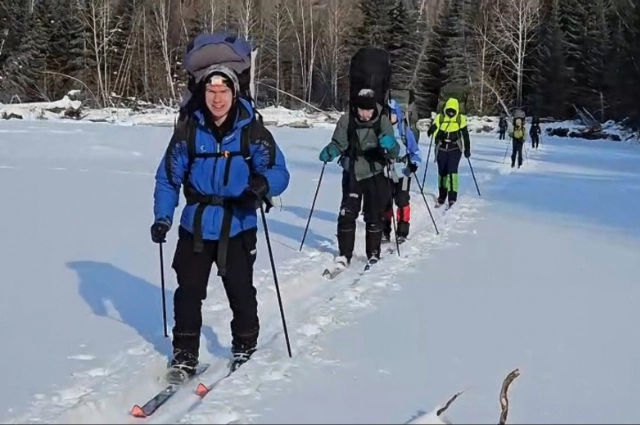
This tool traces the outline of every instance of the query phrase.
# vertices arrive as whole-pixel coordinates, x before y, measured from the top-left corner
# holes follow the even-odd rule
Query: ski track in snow
[[[432,206],[436,195],[425,193],[440,233],[436,235],[432,223],[419,192],[412,191],[413,204],[412,233],[407,241],[399,247],[402,257],[384,252],[382,260],[371,270],[364,275],[360,273],[365,262],[363,249],[364,227],[361,217],[358,222],[356,250],[352,267],[333,280],[325,280],[321,275],[321,270],[333,260],[332,254],[307,249],[304,256],[278,264],[278,272],[294,358],[288,360],[271,270],[256,270],[256,286],[262,297],[260,304],[261,330],[261,345],[253,358],[228,380],[221,382],[211,394],[201,402],[192,393],[197,382],[192,383],[150,418],[145,422],[152,423],[229,423],[248,420],[241,408],[243,397],[259,397],[261,384],[268,382],[287,380],[287,369],[296,366],[296,358],[301,357],[314,362],[332,362],[322,358],[321,348],[314,344],[316,337],[337,327],[347,325],[358,310],[372,307],[386,290],[400,290],[401,285],[392,281],[395,273],[425,259],[431,249],[445,247],[448,233],[464,231],[456,225],[471,222],[484,202],[473,193],[460,196],[458,203],[450,211]],[[135,346],[127,350],[107,366],[88,370],[75,376],[77,384],[50,398],[40,396],[26,422],[88,423],[128,421],[128,409],[136,403],[142,403],[162,387],[158,382],[154,382],[164,369],[165,360],[154,353],[151,347]],[[221,298],[203,306],[204,323],[227,322],[228,315],[226,299]],[[224,370],[225,359],[219,359],[201,378],[204,383],[216,380]],[[478,184],[491,180],[482,174]],[[92,356],[77,356],[84,360]],[[392,242],[382,249],[396,245]],[[328,248],[338,249],[336,244]]]
[[[386,252],[386,247],[395,247],[394,241],[384,246],[382,260],[368,272],[361,274],[364,263],[364,223],[359,218],[356,240],[356,253],[351,267],[333,280],[326,280],[321,275],[323,268],[330,264],[337,247],[336,242],[316,248],[305,247],[302,253],[283,261],[277,260],[277,270],[294,358],[288,359],[272,274],[270,268],[255,270],[255,281],[258,292],[261,327],[259,349],[250,361],[228,379],[224,380],[202,401],[193,394],[197,382],[190,383],[147,421],[135,420],[128,415],[132,405],[144,403],[163,386],[157,379],[165,369],[166,358],[158,353],[150,343],[135,341],[124,344],[120,352],[104,364],[93,364],[85,370],[74,374],[72,385],[53,394],[35,394],[30,411],[9,423],[225,423],[250,422],[255,414],[242,408],[247,398],[260,398],[262,389],[268,386],[270,392],[279,385],[286,385],[291,370],[305,363],[332,364],[339,366],[333,359],[324,357],[317,339],[320,335],[350,324],[364,311],[375,307],[388,291],[402,290],[402,283],[394,281],[394,275],[426,260],[434,250],[454,248],[448,241],[449,235],[470,232],[469,227],[485,210],[490,202],[478,197],[471,177],[461,177],[461,192],[458,202],[452,209],[434,208],[433,182],[436,165],[431,162],[425,194],[441,235],[436,235],[429,215],[415,184],[412,185],[412,223],[410,238],[400,246],[401,256]],[[473,163],[480,190],[489,185],[507,184],[506,176],[512,173],[525,172],[540,166],[537,153],[529,150],[524,170],[511,169],[499,162],[505,145],[491,136],[473,135],[474,144],[487,149],[476,149],[479,160]],[[225,296],[209,297],[203,305],[203,323],[214,324],[225,335],[230,317]],[[219,357],[200,359],[212,364],[208,371],[200,377],[201,382],[212,383],[226,372],[226,357],[221,353]],[[122,149],[99,146],[91,148],[107,155],[127,155]],[[44,167],[48,171],[87,172],[93,169]],[[106,170],[110,173],[151,176],[152,172]],[[80,363],[95,360],[92,354],[78,354],[71,357]],[[24,166],[0,165],[0,170],[19,172]],[[461,174],[468,172],[468,166],[464,157],[459,165]],[[165,272],[170,280],[173,272],[165,260]],[[339,201],[338,196],[333,189],[334,207],[337,212]],[[312,188],[308,200],[297,200],[299,204],[311,204]],[[425,152],[428,139],[423,134],[421,146]],[[208,291],[220,292],[217,284],[211,284]],[[130,150],[129,156],[139,157],[144,155]],[[280,141],[286,154],[288,144]],[[263,245],[260,255],[268,256]],[[311,221],[310,229],[314,228],[316,218]],[[203,334],[203,346],[209,342]],[[294,173],[291,185],[297,184]],[[212,272],[211,282],[218,280]],[[299,130],[304,134],[310,130]]]

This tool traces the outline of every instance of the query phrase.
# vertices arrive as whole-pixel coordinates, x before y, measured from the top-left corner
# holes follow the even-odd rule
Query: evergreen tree
[[[449,6],[447,15],[444,20],[446,27],[444,34],[446,38],[445,44],[444,67],[442,71],[443,77],[441,95],[449,93],[457,97],[460,102],[465,102],[468,109],[471,105],[467,103],[470,87],[470,79],[476,64],[474,60],[475,55],[473,43],[469,40],[472,33],[473,19],[478,9],[478,2],[466,0],[449,0]]]
[[[566,90],[570,83],[569,77],[566,72],[567,67],[565,63],[563,35],[560,25],[560,10],[558,5],[563,0],[552,0],[543,18],[543,22],[540,28],[540,36],[539,52],[534,65],[537,70],[537,78],[533,81],[536,85],[535,94],[535,110],[537,115],[564,116],[568,113],[567,104],[568,95]]]
[[[403,0],[396,0],[391,10],[391,24],[388,28],[388,33],[384,35],[386,48],[389,52],[392,66],[392,86],[403,89],[409,88],[415,63],[417,42],[416,37],[416,20],[415,13],[408,11],[404,4]]]
[[[6,43],[7,55],[3,64],[1,86],[3,92],[10,96],[9,101],[15,94],[22,102],[42,99],[42,72],[46,59],[45,51],[47,40],[43,21],[35,14],[30,13],[28,3],[20,0],[10,0],[5,3],[9,23],[7,28],[8,34]]]
[[[606,78],[606,60],[610,46],[609,35],[604,17],[605,5],[605,1],[601,0],[591,0],[587,9],[589,19],[587,27],[586,40],[583,50],[584,54],[584,66],[586,77],[586,81],[584,94],[585,98],[585,107],[600,119],[604,119],[605,115],[605,103],[607,94],[610,90],[610,85]]]
[[[425,69],[421,76],[421,84],[420,91],[423,96],[420,103],[425,110],[430,111],[436,111],[438,104],[438,99],[440,91],[443,86],[444,75],[443,70],[446,64],[445,51],[447,40],[447,26],[444,19],[439,19],[436,24],[430,37],[428,46],[426,50]]]
[[[392,25],[391,14],[395,4],[395,0],[379,0],[375,1],[367,0],[359,0],[359,9],[362,14],[362,20],[360,24],[354,27],[351,36],[352,41],[351,45],[353,53],[362,47],[369,46],[386,47],[388,36],[391,32]]]

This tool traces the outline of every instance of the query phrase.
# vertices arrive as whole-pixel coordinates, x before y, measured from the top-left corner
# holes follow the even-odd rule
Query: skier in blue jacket
[[[174,296],[173,358],[170,366],[193,376],[197,367],[202,321],[201,306],[207,294],[207,284],[214,261],[223,282],[233,316],[230,324],[232,337],[232,352],[236,361],[240,364],[248,359],[256,349],[259,331],[256,291],[253,285],[253,269],[256,258],[257,226],[257,211],[265,199],[282,194],[288,186],[290,177],[283,154],[271,134],[256,117],[251,104],[240,96],[238,75],[230,68],[222,66],[201,80],[193,94],[196,106],[191,114],[191,131],[175,132],[160,163],[155,177],[154,208],[155,221],[151,228],[152,241],[161,244],[172,226],[175,208],[178,204],[180,186],[184,187],[186,202],[181,214],[177,244],[172,264],[176,273],[178,286]],[[247,159],[243,147],[249,147]]]
[[[389,102],[391,114],[391,121],[394,126],[395,138],[400,141],[401,151],[391,168],[391,172],[388,176],[392,188],[393,198],[389,200],[383,213],[384,224],[383,237],[384,242],[389,242],[392,228],[393,206],[394,201],[397,208],[397,235],[399,242],[403,242],[409,234],[410,222],[410,188],[411,176],[418,168],[417,164],[421,162],[419,146],[413,131],[409,126],[408,119],[403,114],[402,107],[393,98]]]

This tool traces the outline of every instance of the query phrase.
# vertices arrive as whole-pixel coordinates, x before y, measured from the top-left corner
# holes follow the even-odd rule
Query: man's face
[[[359,119],[364,122],[368,121],[372,118],[374,111],[373,109],[362,109],[358,108],[358,111],[357,111]]]
[[[225,117],[229,112],[233,103],[233,91],[227,86],[223,84],[210,84],[206,86],[205,99],[207,107],[213,116],[216,119]]]

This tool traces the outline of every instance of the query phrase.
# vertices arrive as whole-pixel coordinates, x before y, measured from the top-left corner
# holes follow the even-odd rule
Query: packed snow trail
[[[497,388],[510,360],[523,368],[523,376],[514,386],[514,395],[528,377],[522,350],[550,349],[531,321],[532,339],[526,349],[517,338],[507,361],[501,351],[510,341],[496,324],[505,300],[497,295],[515,293],[514,278],[491,263],[477,263],[475,249],[508,271],[514,263],[500,261],[510,248],[495,246],[498,226],[507,240],[514,239],[514,221],[498,203],[548,190],[545,177],[550,171],[559,175],[549,182],[558,192],[576,171],[613,179],[622,173],[594,170],[594,164],[563,166],[568,159],[560,155],[569,140],[544,140],[540,152],[529,152],[529,163],[513,173],[501,161],[505,145],[491,136],[472,134],[472,162],[484,199],[478,199],[467,164],[461,161],[461,198],[451,211],[433,210],[442,236],[436,236],[420,195],[413,191],[411,239],[401,246],[402,258],[387,254],[364,278],[355,279],[361,268],[349,270],[331,282],[319,274],[335,254],[335,221],[338,208],[340,168],[328,165],[303,253],[298,248],[321,166],[316,154],[330,136],[331,129],[302,130],[273,129],[292,171],[292,186],[282,199],[283,208],[267,217],[295,356],[288,360],[264,238],[260,242],[256,274],[262,328],[258,351],[253,359],[201,401],[185,390],[148,420],[152,423],[184,423],[366,421],[406,421],[419,409],[428,409],[462,387],[473,386],[475,390],[455,403],[449,416],[456,420],[485,415],[466,400],[481,396],[492,413],[497,405]],[[26,134],[24,123],[1,123],[9,137],[0,139],[2,157],[0,187],[10,200],[27,190],[50,206],[43,223],[42,212],[25,203],[13,205],[0,230],[8,238],[1,253],[12,261],[5,265],[8,298],[2,298],[0,330],[16,342],[5,355],[14,359],[32,356],[30,374],[12,367],[1,372],[17,385],[1,394],[14,411],[0,412],[0,420],[24,422],[130,423],[130,406],[146,401],[161,385],[154,380],[163,371],[170,343],[162,337],[157,246],[149,241],[153,176],[170,129],[30,123]],[[220,283],[213,273],[204,311],[202,361],[213,364],[201,380],[209,384],[222,373],[229,345],[228,326],[230,315]],[[621,147],[594,143],[585,148],[598,150],[589,155],[579,144],[565,150],[597,158],[610,152],[613,163],[601,167],[617,168]],[[501,344],[479,344],[483,355],[473,358],[473,347],[461,352],[458,346],[469,338],[492,340],[499,336]],[[514,418],[519,403],[530,408],[523,421],[533,416],[536,403],[513,395]],[[525,206],[538,219],[545,220],[549,199],[540,206]],[[36,223],[30,238],[25,238],[16,222]],[[538,268],[526,251],[519,273]],[[174,285],[174,274],[167,266],[169,313]],[[435,165],[431,163],[426,191],[434,193]],[[364,241],[361,223],[355,252],[363,259]],[[562,287],[557,271],[543,289]],[[165,257],[171,259],[176,232],[172,230]],[[628,170],[624,183],[633,187],[637,174]],[[457,309],[455,297],[478,304]],[[497,293],[490,297],[481,292],[488,284]],[[38,267],[24,268],[34,258],[40,259]],[[36,305],[45,315],[34,316],[31,307]],[[478,335],[468,335],[465,326],[473,326]],[[27,325],[30,329],[29,339],[20,335]],[[622,352],[616,366],[626,366]],[[544,222],[534,236],[544,235]],[[540,381],[534,391],[547,391]],[[543,252],[547,265],[552,253]],[[567,193],[562,205],[571,205]],[[101,194],[93,202],[88,194]],[[380,318],[389,309],[395,314]],[[526,296],[533,288],[521,288]],[[542,181],[529,185],[539,175]]]

